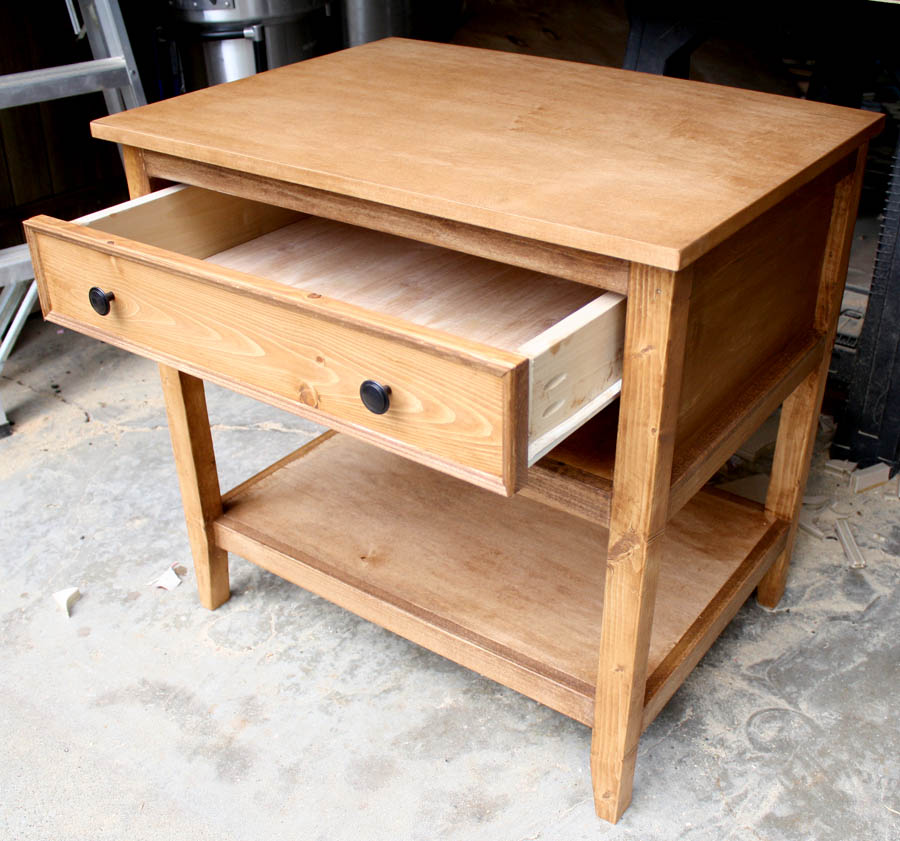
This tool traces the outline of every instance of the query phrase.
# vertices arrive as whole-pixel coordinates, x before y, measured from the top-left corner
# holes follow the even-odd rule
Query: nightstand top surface
[[[149,150],[561,245],[673,269],[682,268],[877,133],[882,117],[867,112],[755,92],[575,63],[434,43],[387,39],[100,119],[92,124],[94,136]]]

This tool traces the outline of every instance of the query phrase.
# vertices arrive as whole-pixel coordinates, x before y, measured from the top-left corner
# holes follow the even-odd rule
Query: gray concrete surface
[[[492,839],[615,839],[883,841],[900,838],[900,740],[897,697],[900,686],[900,502],[884,488],[851,498],[845,482],[822,473],[820,453],[809,492],[828,494],[845,507],[868,563],[863,570],[849,570],[838,543],[801,534],[786,596],[775,613],[749,603],[644,736],[639,753],[633,805],[615,828],[594,817],[588,773],[588,729],[281,581],[238,558],[232,558],[233,599],[213,613],[197,602],[155,365],[33,318],[0,383],[15,432],[0,445],[0,835],[4,839],[192,839],[329,839]],[[223,486],[230,486],[309,438],[311,425],[213,387],[209,394]],[[170,593],[146,584],[174,562],[187,566],[184,584]],[[52,601],[52,593],[71,584],[84,593],[68,620]],[[818,521],[828,531],[835,514],[825,509]]]

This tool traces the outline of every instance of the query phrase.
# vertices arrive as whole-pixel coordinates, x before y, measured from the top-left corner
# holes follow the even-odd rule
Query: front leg
[[[615,823],[630,802],[637,747],[642,728],[649,648],[655,601],[662,537],[667,523],[676,422],[680,395],[691,286],[690,269],[678,273],[635,264],[631,270],[627,305],[623,379],[610,522],[606,577],[591,754],[591,766],[597,815]]]
[[[204,607],[214,609],[228,600],[230,593],[227,552],[216,545],[212,533],[212,524],[222,512],[222,503],[203,384],[202,380],[161,364],[160,372],[188,533],[195,569],[200,600]]]

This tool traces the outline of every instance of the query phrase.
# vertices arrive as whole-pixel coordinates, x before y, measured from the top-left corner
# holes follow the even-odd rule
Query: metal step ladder
[[[0,108],[8,108],[93,92],[102,91],[110,114],[145,104],[145,98],[117,0],[77,0],[83,24],[79,22],[74,0],[64,0],[77,38],[87,34],[94,60],[85,62],[0,76]],[[37,290],[27,245],[20,245],[0,251],[0,373],[37,298]],[[10,434],[11,428],[0,397],[0,438]]]

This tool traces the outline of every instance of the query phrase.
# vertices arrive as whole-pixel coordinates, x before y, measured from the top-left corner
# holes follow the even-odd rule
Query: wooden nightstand
[[[755,587],[761,604],[773,607],[782,595],[834,334],[866,149],[882,118],[859,111],[605,68],[434,44],[389,39],[99,120],[93,134],[123,144],[132,202],[72,223],[39,217],[26,223],[46,317],[159,361],[202,604],[213,609],[229,598],[227,550],[593,727],[591,763],[598,815],[615,822],[629,803],[638,738]],[[212,380],[335,429],[228,493],[220,494],[201,380]],[[779,404],[783,411],[766,507],[708,490],[703,484]],[[189,185],[152,192],[155,179]]]

